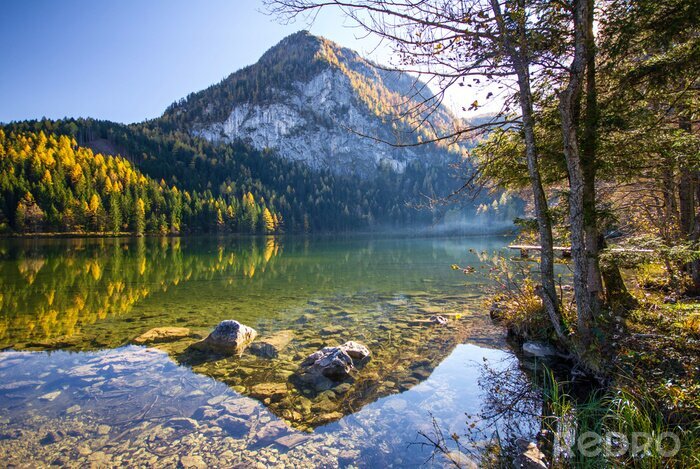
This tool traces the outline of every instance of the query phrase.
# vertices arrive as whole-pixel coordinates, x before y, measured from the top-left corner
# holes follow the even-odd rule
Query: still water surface
[[[475,415],[488,405],[489,395],[481,385],[484,359],[494,370],[514,363],[501,330],[492,324],[481,302],[485,286],[489,255],[504,248],[506,238],[427,239],[152,238],[135,240],[109,239],[2,241],[0,245],[0,426],[0,461],[5,465],[32,466],[47,464],[76,466],[151,465],[195,467],[235,465],[356,467],[450,465],[443,455],[430,460],[432,452],[425,437],[439,428],[446,435],[468,431],[466,414]],[[354,381],[313,395],[294,386],[292,376],[305,356],[324,346],[349,340],[363,342],[372,352],[372,360],[356,374]],[[281,344],[278,357],[265,358],[246,353],[239,357],[216,357],[190,353],[188,347],[224,319],[235,319],[258,330],[260,340],[272,339]],[[153,327],[187,327],[190,336],[150,346],[133,346],[133,340]],[[449,326],[429,325],[427,319],[437,313],[450,318]],[[476,266],[476,273],[466,276],[449,268],[451,264]]]

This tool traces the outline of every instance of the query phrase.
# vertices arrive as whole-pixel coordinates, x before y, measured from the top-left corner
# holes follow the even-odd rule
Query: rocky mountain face
[[[409,162],[420,160],[429,163],[444,162],[455,157],[459,150],[434,145],[417,147],[395,147],[365,136],[370,135],[379,140],[402,143],[413,143],[431,138],[428,130],[415,131],[403,112],[421,98],[417,93],[422,85],[411,76],[397,72],[381,70],[351,51],[327,40],[302,31],[286,38],[263,55],[259,62],[234,73],[221,82],[169,106],[160,121],[213,142],[245,141],[258,149],[272,149],[284,158],[304,162],[314,169],[330,169],[339,174],[371,175],[379,168],[403,172]],[[440,107],[430,116],[431,123],[438,128],[450,126],[454,120],[446,108]]]

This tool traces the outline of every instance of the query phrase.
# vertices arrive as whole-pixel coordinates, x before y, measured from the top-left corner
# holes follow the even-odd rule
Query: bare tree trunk
[[[694,220],[695,214],[694,205],[694,176],[692,172],[682,166],[680,167],[680,178],[678,186],[679,202],[679,225],[682,236],[687,239],[693,231],[694,227]]]
[[[680,178],[678,186],[679,202],[679,223],[682,236],[688,239],[694,230],[695,220],[694,222],[695,214],[694,200],[695,196],[695,173],[688,168],[681,161],[680,168]],[[679,125],[680,129],[691,133],[691,124],[684,112],[680,117]]]
[[[603,280],[606,292],[606,296],[607,302],[610,308],[617,313],[625,313],[632,310],[638,306],[638,302],[629,292],[625,284],[622,276],[618,267],[612,259],[610,261],[601,263],[601,276]],[[606,242],[604,237],[601,233],[599,236],[599,245],[601,249],[606,249]]]
[[[554,262],[553,239],[551,223],[546,195],[542,183],[534,129],[535,125],[529,70],[527,59],[527,51],[526,42],[523,37],[515,40],[520,43],[515,47],[510,37],[510,33],[504,23],[500,5],[498,0],[491,0],[491,4],[503,41],[504,48],[512,63],[517,75],[519,90],[519,98],[522,116],[528,174],[533,195],[535,211],[541,248],[540,261],[540,267],[541,287],[538,292],[542,298],[544,307],[559,339],[566,342],[566,339],[554,277]]]
[[[681,235],[684,240],[696,243],[700,240],[700,172],[691,170],[685,164],[681,163],[679,167],[680,177],[678,186],[679,212],[679,226]],[[700,260],[696,260],[686,264],[682,269],[691,276],[692,284],[689,291],[694,294],[700,293]],[[687,132],[692,132],[692,125],[687,116],[687,109],[682,109],[679,119],[679,128]],[[696,194],[698,199],[696,204]]]
[[[700,171],[696,171],[695,174],[696,202],[697,212],[695,216],[695,220],[694,229],[690,239],[696,244],[696,249],[698,248],[698,244],[700,241]],[[692,293],[696,294],[700,294],[700,259],[696,259],[690,263],[690,271],[693,284],[692,289]]]
[[[593,319],[593,306],[590,298],[597,294],[589,276],[589,261],[587,253],[585,213],[585,178],[578,141],[579,106],[587,57],[588,0],[575,0],[573,9],[574,21],[574,57],[570,66],[569,83],[560,93],[559,107],[565,155],[568,173],[570,192],[569,197],[571,250],[574,274],[574,291],[577,308],[577,320],[579,339],[584,349],[590,344]]]
[[[665,158],[664,165],[662,172],[663,210],[661,218],[662,222],[660,228],[662,238],[669,243],[674,235],[674,228],[677,224],[678,216],[678,207],[676,201],[676,188],[675,161],[671,158]]]
[[[551,223],[546,196],[541,182],[534,130],[534,120],[532,116],[532,110],[531,95],[523,92],[523,88],[529,89],[529,80],[519,80],[521,89],[520,98],[523,118],[526,148],[526,155],[529,177],[533,193],[535,210],[541,247],[540,264],[543,304],[553,326],[560,339],[564,339],[564,334],[561,315],[554,277],[554,262],[553,239]]]
[[[590,296],[591,315],[595,318],[600,314],[603,289],[600,267],[599,256],[600,251],[598,217],[596,206],[596,192],[595,188],[597,171],[596,151],[597,147],[597,136],[599,114],[597,98],[596,81],[596,69],[595,62],[596,58],[595,39],[593,30],[594,8],[594,0],[586,0],[588,4],[586,34],[586,108],[581,146],[581,163],[584,181],[583,194],[584,220],[584,232],[586,247],[586,256],[588,260],[588,285]],[[607,267],[612,270],[618,268],[613,264]]]

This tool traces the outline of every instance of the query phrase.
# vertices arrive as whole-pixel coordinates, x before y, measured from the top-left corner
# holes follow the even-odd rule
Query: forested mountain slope
[[[41,132],[12,132],[6,135],[0,128],[0,207],[2,211],[2,229],[9,229],[8,224],[18,232],[62,231],[73,232],[98,232],[111,231],[117,233],[128,231],[138,234],[146,232],[177,233],[183,228],[224,229],[248,232],[275,232],[281,228],[282,219],[270,203],[271,212],[262,196],[256,197],[248,190],[240,199],[219,197],[215,199],[206,193],[190,192],[146,176],[123,158],[96,154],[88,148],[78,146],[74,138],[64,135],[58,137]]]

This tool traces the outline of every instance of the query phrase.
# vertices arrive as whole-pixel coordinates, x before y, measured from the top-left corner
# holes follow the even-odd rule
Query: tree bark
[[[585,213],[586,209],[586,183],[578,140],[578,126],[580,118],[577,112],[579,106],[587,57],[588,5],[588,0],[575,0],[573,5],[574,39],[574,56],[570,65],[569,80],[567,85],[560,93],[559,108],[565,156],[569,180],[569,207],[571,250],[574,275],[574,292],[577,309],[577,323],[579,340],[584,349],[591,343],[591,331],[593,320],[593,306],[591,298],[598,294],[595,283],[589,276],[589,259],[587,254]]]
[[[692,172],[682,166],[680,168],[680,177],[678,186],[679,202],[679,226],[682,236],[688,240],[693,231],[695,214],[694,205],[694,184]]]
[[[586,51],[586,104],[581,151],[581,165],[584,179],[583,194],[583,202],[584,214],[583,218],[586,253],[588,261],[588,284],[590,299],[591,315],[595,318],[600,314],[603,288],[601,274],[599,256],[600,249],[599,238],[600,231],[596,206],[596,189],[595,189],[597,170],[596,151],[597,147],[599,114],[596,85],[596,69],[595,62],[596,58],[595,39],[593,30],[594,10],[594,0],[587,0]],[[612,270],[617,268],[614,263],[607,267]]]
[[[678,217],[678,207],[676,201],[676,185],[675,162],[672,158],[668,157],[664,159],[664,166],[662,170],[663,211],[661,218],[661,224],[659,227],[660,234],[666,242],[671,242],[675,234]]]
[[[559,339],[566,342],[566,337],[554,277],[554,262],[553,239],[551,223],[546,195],[543,186],[540,172],[535,133],[535,125],[527,48],[524,38],[516,38],[517,48],[510,37],[510,33],[505,25],[498,0],[491,0],[491,4],[503,41],[504,48],[513,65],[517,78],[519,89],[519,102],[521,109],[529,180],[532,191],[541,249],[540,258],[540,272],[541,288],[537,290],[542,299],[545,310]]]
[[[632,310],[638,306],[638,302],[629,292],[624,282],[618,266],[612,260],[601,263],[601,276],[603,280],[605,288],[607,304],[614,312],[624,314]],[[601,249],[606,249],[606,242],[604,236],[600,234],[598,243]]]
[[[683,239],[696,245],[700,239],[700,172],[696,170],[694,171],[681,162],[679,166],[680,174],[678,187],[679,209],[679,226],[681,235]],[[691,276],[692,283],[688,293],[696,294],[700,294],[700,259],[689,262],[683,267],[684,271]],[[682,109],[679,118],[679,128],[684,131],[688,132],[692,132],[692,124],[687,116],[687,109]]]
[[[678,186],[679,202],[679,225],[682,236],[686,239],[690,238],[694,230],[695,224],[695,209],[694,205],[695,191],[695,174],[682,161],[679,167],[680,171],[680,177]],[[679,128],[687,132],[691,132],[691,123],[685,115],[681,115],[679,123]]]
[[[695,216],[694,230],[691,236],[691,240],[695,245],[695,249],[700,249],[699,242],[700,244],[700,171],[696,171],[695,185],[696,191],[696,202],[697,212]],[[700,294],[700,259],[696,259],[690,263],[690,272],[693,284],[692,287],[692,293],[697,295]]]
[[[540,262],[540,273],[542,288],[541,294],[543,299],[543,304],[553,326],[560,339],[564,339],[562,320],[554,277],[554,262],[553,239],[551,223],[546,196],[541,181],[534,129],[534,120],[532,114],[531,94],[522,92],[529,89],[529,79],[525,77],[519,80],[521,90],[520,99],[523,117],[526,148],[526,157],[530,182],[533,193],[535,210],[538,226],[539,238],[541,247]]]

